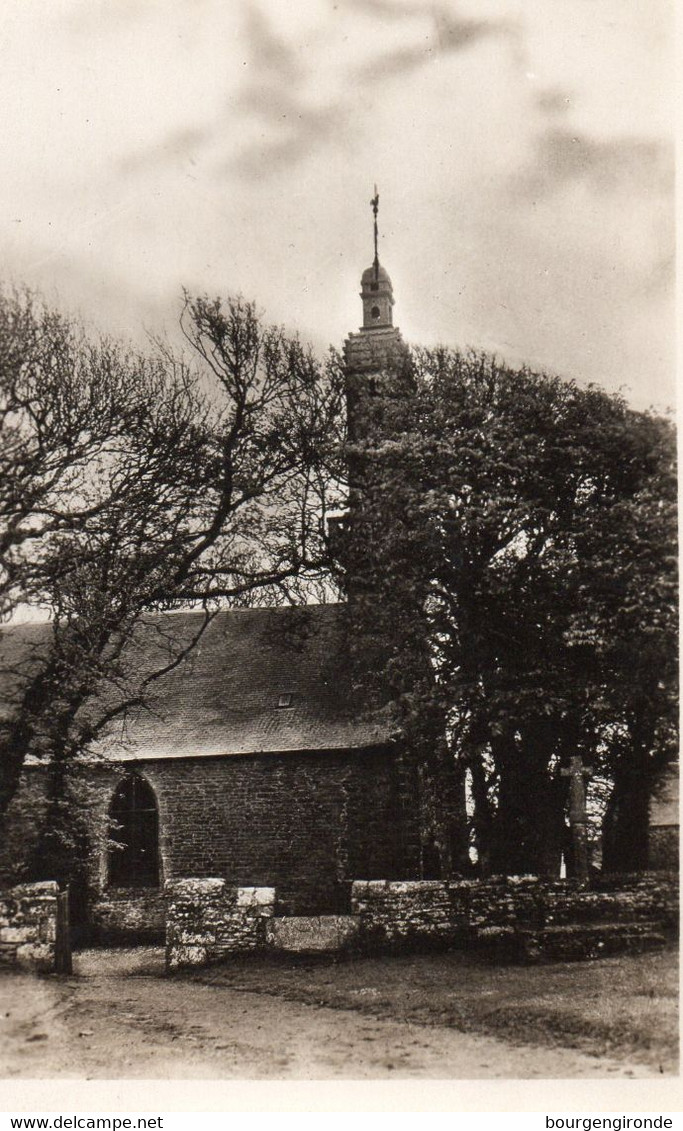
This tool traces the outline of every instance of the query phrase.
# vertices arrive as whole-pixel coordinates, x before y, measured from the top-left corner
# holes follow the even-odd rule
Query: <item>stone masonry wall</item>
[[[165,906],[163,894],[156,888],[147,889],[109,888],[101,898],[93,902],[91,909],[91,933],[90,940],[92,944],[117,945],[146,944],[163,943],[165,932]]]
[[[274,915],[275,893],[274,888],[242,888],[229,886],[222,878],[173,880],[166,885],[166,964],[168,970],[220,961],[228,956],[258,950],[265,945],[266,922]]]
[[[363,949],[390,951],[461,946],[504,929],[540,929],[571,924],[615,922],[654,919],[674,931],[678,921],[678,886],[676,877],[656,874],[634,878],[601,878],[592,889],[586,889],[572,881],[547,881],[534,878],[514,878],[485,881],[357,881],[352,885],[351,911],[360,918],[360,944]]]
[[[356,751],[334,751],[139,761],[135,766],[154,790],[159,812],[160,888],[134,891],[109,885],[106,852],[92,860],[91,891],[92,942],[117,944],[163,939],[163,884],[171,879],[222,877],[232,886],[276,887],[280,915],[328,914],[348,910],[349,885],[354,876],[390,878],[407,874],[404,861],[405,817],[400,808],[395,753],[389,748]],[[26,771],[21,793],[10,813],[13,841],[3,870],[3,846],[0,844],[0,881],[10,886],[11,865],[18,865],[32,851],[37,821],[19,821],[20,812],[31,813],[31,802],[39,803],[44,774],[38,766]],[[101,764],[91,769],[93,793],[88,818],[96,836],[106,827],[108,806],[126,767]]]
[[[401,868],[397,789],[393,755],[386,751],[365,751],[357,753],[334,752],[172,760],[140,763],[140,767],[158,800],[163,880],[187,877],[222,877],[232,886],[276,887],[280,914],[319,914],[343,910],[351,879],[360,875],[396,877]]]
[[[38,883],[18,885],[8,890],[0,891],[0,966],[16,967],[44,972],[52,972],[55,968],[55,949],[57,930],[57,902],[58,888],[55,882]]]

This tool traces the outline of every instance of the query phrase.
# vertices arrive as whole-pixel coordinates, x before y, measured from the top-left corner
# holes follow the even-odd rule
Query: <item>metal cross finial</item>
[[[374,189],[374,196],[370,203],[373,209],[374,223],[374,266],[375,278],[377,281],[379,264],[378,257],[378,224],[377,220],[379,201],[379,196],[376,183]]]

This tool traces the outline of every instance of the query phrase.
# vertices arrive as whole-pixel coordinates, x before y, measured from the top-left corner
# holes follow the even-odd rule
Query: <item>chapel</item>
[[[89,941],[110,943],[162,939],[164,919],[163,888],[166,881],[189,877],[221,877],[238,886],[275,887],[278,914],[319,914],[346,910],[351,880],[402,878],[418,874],[419,832],[415,799],[418,787],[391,706],[352,669],[349,626],[354,600],[368,600],[348,578],[347,601],[320,605],[225,610],[218,613],[182,661],[153,685],[150,708],[128,720],[124,734],[110,736],[87,772],[92,786],[88,811],[94,842],[101,846],[91,858],[86,913]],[[361,277],[362,327],[347,337],[344,353],[349,436],[358,437],[367,425],[367,401],[387,393],[409,396],[400,331],[393,324],[393,292],[390,277],[379,262],[375,240],[375,259]],[[164,647],[180,654],[197,633],[201,612],[163,614],[163,632],[142,627],[136,645],[137,661],[160,667]],[[25,650],[37,647],[47,626],[29,623],[0,637],[0,667],[9,670]],[[39,794],[44,776],[39,765],[25,771],[24,794]],[[359,491],[352,486],[343,524],[362,521]],[[31,820],[20,835],[31,840]],[[23,813],[21,796],[14,808]]]
[[[87,883],[74,906],[81,939],[98,944],[164,940],[164,884],[182,878],[220,878],[235,886],[275,888],[277,915],[318,915],[348,911],[351,881],[406,879],[441,874],[442,859],[421,814],[424,781],[381,678],[382,656],[358,655],[356,624],[372,618],[378,602],[363,576],[362,560],[347,570],[345,601],[316,605],[222,610],[199,635],[202,612],[165,613],[145,622],[135,639],[135,663],[158,671],[170,655],[184,658],[153,684],[149,708],[127,719],[125,731],[110,734],[87,766],[90,843]],[[349,446],[384,427],[387,401],[411,396],[412,379],[400,331],[394,326],[392,281],[378,259],[375,225],[375,257],[361,277],[362,326],[343,345]],[[34,761],[25,768],[22,785],[9,810],[10,841],[0,847],[0,880],[18,859],[30,857],[45,780],[44,766]],[[651,868],[670,868],[677,857],[677,774],[672,768],[651,802]],[[330,530],[331,541],[354,527],[358,546],[373,537],[363,506],[363,486],[375,470],[366,457],[349,456],[349,505]],[[15,625],[0,634],[0,672],[16,671],[47,634],[46,624]],[[11,681],[0,690],[0,717],[11,698]]]

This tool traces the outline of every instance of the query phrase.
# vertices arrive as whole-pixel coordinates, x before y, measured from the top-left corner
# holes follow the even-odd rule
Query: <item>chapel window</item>
[[[157,887],[159,882],[158,810],[154,794],[149,784],[137,774],[128,774],[118,785],[109,808],[110,826],[109,838],[112,843],[109,854],[109,883],[114,886],[129,887]]]

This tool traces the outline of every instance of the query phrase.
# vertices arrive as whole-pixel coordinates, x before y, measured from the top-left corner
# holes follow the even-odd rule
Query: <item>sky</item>
[[[380,259],[394,280],[395,319],[407,341],[484,349],[506,360],[621,391],[636,408],[673,406],[675,390],[673,326],[673,0],[109,0],[3,0],[0,10],[0,86],[3,175],[0,179],[0,256],[3,280],[30,286],[104,331],[139,340],[145,333],[175,332],[183,287],[212,295],[240,293],[319,349],[337,345],[360,324],[359,279],[372,257],[371,199],[375,182],[380,192]]]

